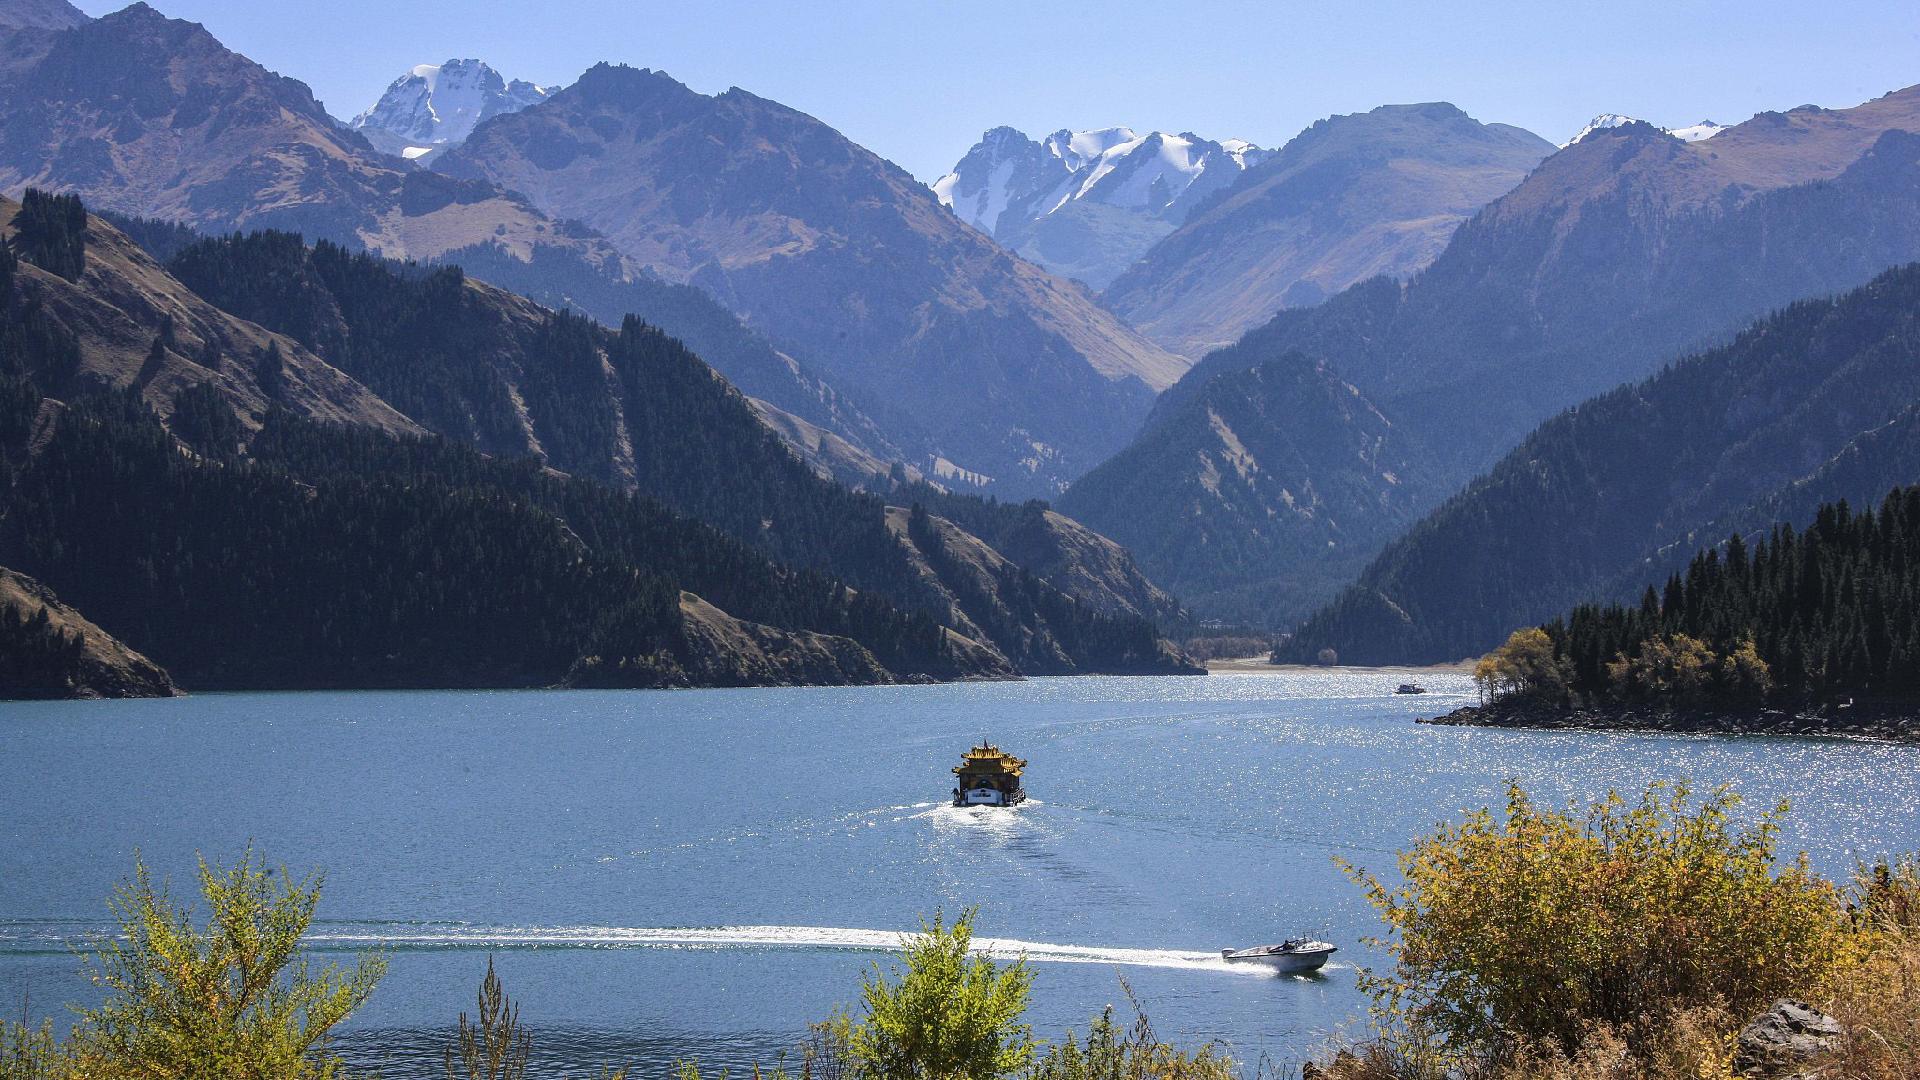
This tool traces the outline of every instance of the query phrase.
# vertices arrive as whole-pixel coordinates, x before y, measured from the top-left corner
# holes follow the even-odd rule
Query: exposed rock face
[[[787,631],[734,618],[690,592],[681,593],[680,608],[682,617],[681,646],[675,653],[633,658],[587,657],[575,665],[566,682],[574,687],[635,688],[686,686],[727,687],[809,685],[867,685],[893,682],[893,677],[864,647],[847,638],[805,631]]]
[[[176,696],[179,692],[166,672],[139,653],[129,648],[57,598],[52,591],[31,577],[0,567],[0,698],[123,698]]]
[[[1194,213],[1104,291],[1102,300],[1167,348],[1192,358],[1231,342],[1285,307],[1308,306],[1377,274],[1404,278],[1433,260],[1459,223],[1518,184],[1554,147],[1518,127],[1477,122],[1450,104],[1395,105],[1320,121],[1242,176],[1234,186]]]
[[[737,89],[709,98],[660,73],[601,65],[534,107],[488,121],[433,166],[449,176],[485,180],[526,194],[547,212],[598,228],[627,254],[671,280],[698,284],[816,371],[870,403],[887,403],[875,416],[902,442],[923,448],[914,463],[931,472],[937,456],[992,480],[995,492],[1048,495],[1112,450],[1186,364],[1130,330],[1082,288],[1011,256],[945,209],[925,185],[812,117]]]
[[[1835,1019],[1804,1003],[1782,1000],[1740,1030],[1734,1068],[1740,1075],[1764,1080],[1793,1073],[1821,1057],[1838,1049],[1844,1036],[1842,1025]]]

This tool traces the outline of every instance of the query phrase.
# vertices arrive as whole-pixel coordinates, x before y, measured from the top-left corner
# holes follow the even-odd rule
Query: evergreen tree
[[[84,272],[88,227],[85,207],[78,195],[54,195],[29,187],[22,196],[20,209],[13,218],[12,225],[16,231],[12,242],[14,249],[22,259],[69,281],[77,280]]]

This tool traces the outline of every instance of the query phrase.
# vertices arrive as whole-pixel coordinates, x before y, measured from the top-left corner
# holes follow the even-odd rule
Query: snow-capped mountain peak
[[[551,90],[523,80],[508,81],[488,65],[476,59],[453,59],[441,64],[420,64],[393,82],[375,105],[349,123],[383,151],[417,160],[464,141],[479,123],[493,116],[518,111],[542,100]]]
[[[1562,144],[1562,148],[1575,145],[1596,131],[1621,127],[1628,124],[1645,122],[1633,117],[1611,113],[1605,113],[1593,119],[1567,142]],[[1667,134],[1686,142],[1698,142],[1712,137],[1727,128],[1708,120],[1704,120],[1697,124],[1678,128],[1660,128]]]
[[[938,198],[966,221],[1040,264],[1098,286],[1125,268],[1152,240],[1178,226],[1192,206],[1228,185],[1269,153],[1244,140],[1215,142],[1190,133],[1140,132],[1125,126],[1080,130],[1062,129],[1037,142],[1014,129],[1002,126],[988,131],[951,172],[930,185]],[[1114,230],[1115,213],[1139,223]],[[1110,219],[1107,227],[1086,219],[1087,213]],[[1063,214],[1074,207],[1106,207]],[[1064,218],[1077,215],[1078,224],[1068,224]]]
[[[1604,113],[1595,117],[1566,142],[1560,145],[1563,147],[1575,145],[1596,131],[1612,129],[1635,123],[1643,122],[1634,117],[1612,113]]]
[[[1026,200],[1035,191],[1052,185],[1068,175],[1056,152],[1011,127],[991,128],[950,173],[930,185],[940,201],[973,226],[993,236],[1004,213],[1017,201]]]

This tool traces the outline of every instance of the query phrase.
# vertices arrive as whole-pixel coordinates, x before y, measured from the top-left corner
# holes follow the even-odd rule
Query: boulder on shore
[[[1742,1028],[1738,1035],[1735,1067],[1739,1075],[1760,1078],[1804,1076],[1799,1070],[1814,1061],[1839,1049],[1845,1032],[1837,1020],[1805,1003],[1783,1000]]]

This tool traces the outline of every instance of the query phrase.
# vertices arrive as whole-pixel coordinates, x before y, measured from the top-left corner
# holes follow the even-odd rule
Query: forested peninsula
[[[1685,572],[1672,574],[1660,591],[1649,585],[1637,605],[1586,604],[1547,624],[1519,630],[1475,667],[1483,702],[1437,718],[1435,724],[1843,735],[1920,740],[1920,486],[1893,490],[1876,510],[1856,512],[1843,502],[1823,505],[1804,531],[1782,523],[1751,544],[1740,534],[1695,555]]]

